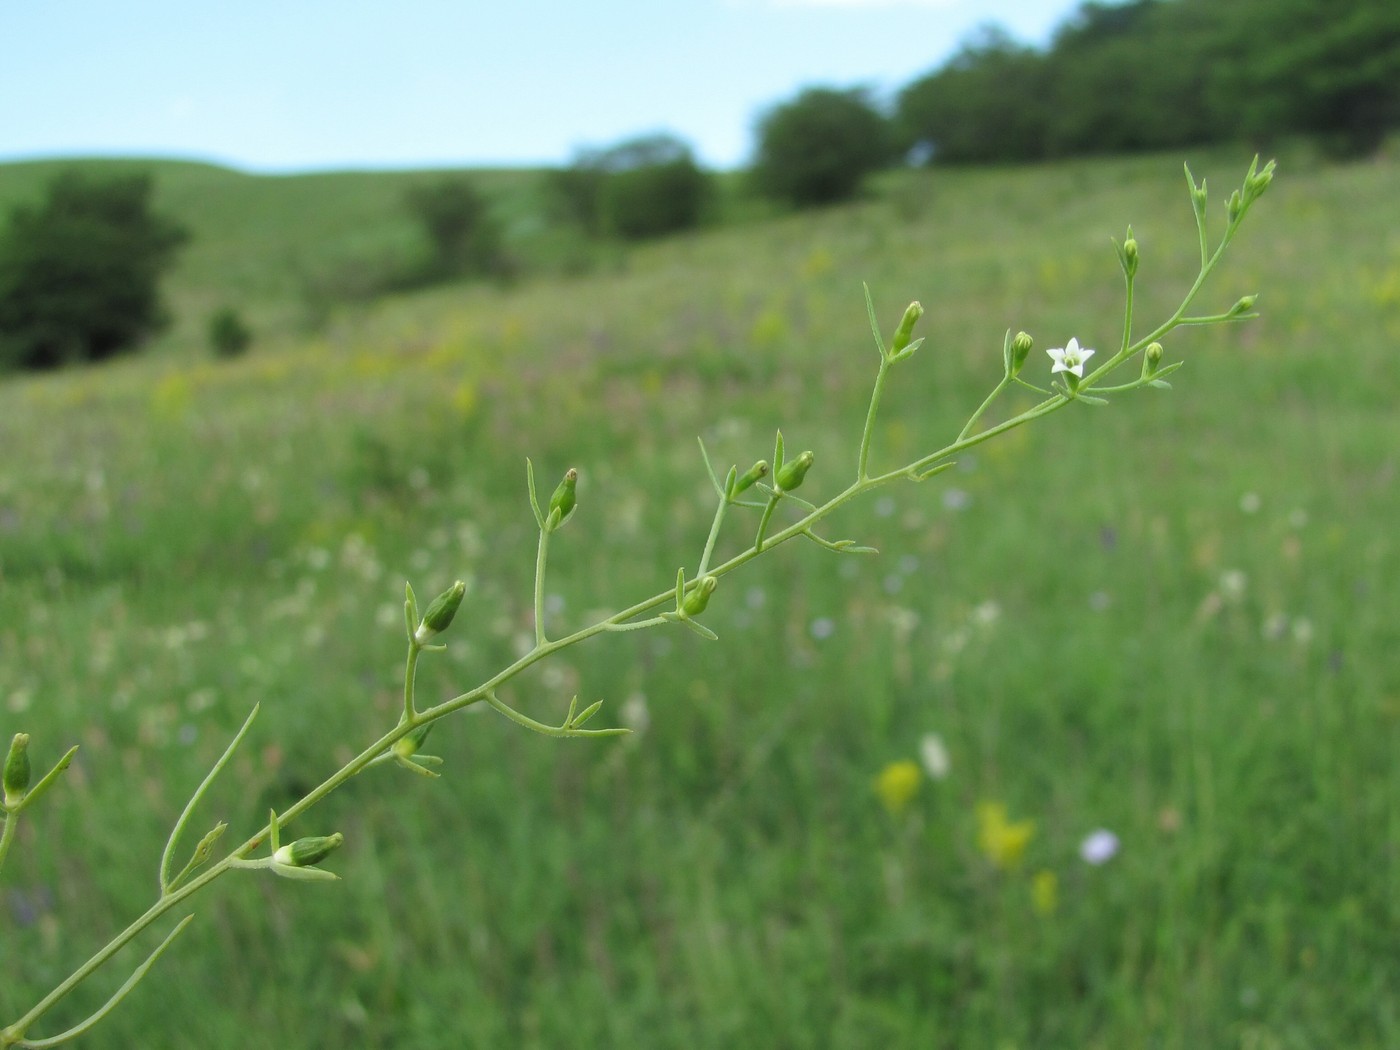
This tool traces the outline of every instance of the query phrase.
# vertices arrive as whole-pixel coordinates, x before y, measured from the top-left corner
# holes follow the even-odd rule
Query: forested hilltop
[[[1047,49],[1030,48],[992,25],[973,38],[948,62],[900,91],[895,119],[903,140],[935,162],[1022,161],[1077,154],[1148,150],[1247,139],[1262,143],[1299,134],[1315,136],[1339,156],[1371,153],[1400,122],[1400,5],[1393,0],[1133,0],[1127,3],[1085,3],[1059,28]]]

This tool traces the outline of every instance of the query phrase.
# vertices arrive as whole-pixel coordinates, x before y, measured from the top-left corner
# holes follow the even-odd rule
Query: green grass
[[[438,783],[376,770],[351,783],[295,831],[345,833],[333,887],[237,875],[216,886],[169,957],[84,1046],[246,1046],[250,1032],[291,1045],[598,1047],[1388,1047],[1400,1042],[1394,938],[1400,918],[1400,674],[1391,655],[1400,637],[1395,346],[1400,342],[1400,242],[1395,160],[1337,167],[1290,153],[1201,305],[1218,309],[1259,290],[1262,321],[1170,339],[1176,386],[1057,416],[983,448],[936,482],[887,492],[833,521],[830,532],[879,546],[872,560],[788,546],[721,584],[706,615],[718,645],[674,629],[599,639],[526,676],[503,695],[543,721],[561,717],[571,694],[606,699],[601,725],[645,704],[649,726],[626,741],[550,741],[482,712],[443,724],[428,747],[448,760]],[[828,495],[847,483],[874,364],[859,285],[868,280],[886,326],[917,296],[928,341],[889,390],[875,457],[888,466],[949,440],[997,377],[1005,328],[1034,334],[1033,369],[1071,334],[1105,353],[1118,337],[1121,283],[1109,238],[1132,223],[1141,246],[1139,316],[1146,325],[1170,310],[1194,272],[1194,228],[1176,155],[899,176],[863,204],[633,249],[619,272],[435,291],[335,313],[314,337],[298,328],[291,258],[340,259],[400,239],[397,175],[262,179],[196,167],[159,175],[161,201],[202,225],[170,289],[180,319],[157,353],[92,370],[8,379],[0,398],[0,731],[29,731],[37,763],[81,743],[76,766],[21,830],[0,896],[0,1016],[9,1021],[149,902],[168,825],[255,700],[263,714],[201,814],[245,835],[393,722],[400,699],[402,580],[431,595],[460,576],[472,584],[444,655],[423,660],[420,695],[445,699],[511,660],[529,634],[534,525],[523,493],[526,454],[545,478],[580,468],[580,511],[553,542],[550,590],[560,627],[659,591],[699,555],[711,511],[694,435],[724,464],[769,456],[774,427],[818,457],[806,487]],[[221,288],[236,289],[268,333],[244,360],[212,362],[190,331]],[[874,778],[931,732],[944,736],[953,768],[894,819],[879,805]],[[975,806],[990,799],[1036,825],[1021,868],[1000,872],[977,850]],[[1219,204],[1249,159],[1223,150],[1189,158]],[[1095,869],[1076,850],[1097,826],[1121,836],[1121,855]],[[100,977],[36,1035],[101,1002],[122,974]],[[1036,871],[1056,873],[1058,910],[1038,913],[1029,888]],[[0,168],[0,200],[15,192],[17,171]]]

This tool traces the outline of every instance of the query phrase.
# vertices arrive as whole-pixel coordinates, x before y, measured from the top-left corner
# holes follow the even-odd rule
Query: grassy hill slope
[[[225,305],[237,307],[261,330],[284,331],[317,321],[331,302],[323,302],[328,292],[347,292],[388,265],[421,250],[421,234],[402,202],[408,188],[444,174],[432,172],[339,172],[260,177],[209,164],[162,160],[43,160],[0,165],[0,211],[7,212],[15,203],[40,199],[48,181],[60,171],[76,168],[95,177],[148,172],[155,182],[155,205],[187,226],[193,236],[165,285],[175,323],[157,348],[191,354],[203,348],[204,325],[209,313]],[[473,171],[471,175],[507,225],[512,242],[534,262],[541,252],[542,224],[539,219],[538,172],[522,171]]]
[[[484,712],[436,728],[427,749],[447,759],[439,782],[371,770],[306,819],[298,834],[344,831],[334,887],[230,877],[210,893],[190,931],[88,1045],[242,1047],[253,1030],[295,1046],[1006,1047],[1394,1046],[1400,899],[1400,674],[1391,655],[1400,636],[1395,345],[1400,341],[1400,205],[1395,161],[1331,167],[1296,154],[1280,172],[1200,306],[1208,313],[1258,290],[1261,321],[1169,339],[1174,386],[1063,414],[990,444],[929,484],[890,489],[832,522],[831,531],[881,548],[875,559],[788,546],[722,583],[705,615],[718,644],[673,629],[608,637],[562,655],[502,693],[537,719],[558,721],[574,692],[638,731],[620,742],[550,741]],[[998,378],[1004,330],[1033,333],[1032,381],[1047,381],[1045,349],[1073,337],[1105,354],[1120,335],[1121,281],[1110,240],[1132,222],[1142,252],[1138,313],[1144,327],[1170,312],[1195,273],[1196,242],[1178,156],[898,175],[863,203],[633,249],[617,272],[437,290],[334,313],[315,336],[293,323],[293,260],[403,243],[393,208],[404,175],[258,179],[196,166],[159,173],[161,202],[200,227],[171,294],[192,309],[236,288],[271,333],[243,360],[215,363],[173,333],[164,353],[0,385],[0,729],[30,732],[37,763],[79,742],[80,762],[27,824],[4,873],[0,1014],[6,1022],[147,903],[168,825],[255,700],[263,714],[200,815],[244,835],[392,723],[401,700],[402,581],[429,595],[460,577],[471,586],[445,655],[423,660],[421,695],[439,700],[477,683],[530,645],[535,531],[525,496],[524,457],[549,481],[576,465],[581,507],[553,544],[546,602],[554,634],[661,590],[699,556],[713,510],[694,436],[724,465],[770,456],[774,429],[817,456],[803,492],[833,494],[850,478],[875,363],[859,284],[868,281],[887,328],[919,297],[928,340],[886,393],[874,459],[889,466],[948,441]],[[952,771],[892,813],[874,786],[890,763],[916,759],[929,732],[947,745]],[[1034,828],[1019,862],[999,865],[978,835],[988,802]],[[1215,227],[1249,158],[1226,150],[1189,158],[1210,183]],[[1097,827],[1114,831],[1122,852],[1102,867],[1081,860],[1079,844]],[[750,519],[721,537],[722,554],[752,541]],[[0,168],[0,199],[17,195],[17,170]],[[70,1008],[100,1004],[116,974]]]

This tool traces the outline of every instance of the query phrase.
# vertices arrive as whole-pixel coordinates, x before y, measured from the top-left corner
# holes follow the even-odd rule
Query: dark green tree
[[[1104,153],[1169,148],[1218,138],[1206,104],[1207,84],[1217,66],[1218,12],[1170,0],[1132,0],[1126,3],[1109,3],[1085,2],[1056,34],[1044,65],[1055,74],[1046,80],[1043,96],[1045,154],[1050,155]]]
[[[577,154],[570,166],[551,170],[545,180],[549,206],[555,217],[573,225],[592,236],[602,235],[603,231],[601,203],[601,190],[607,174],[599,162],[597,151],[584,151]]]
[[[1310,135],[1336,154],[1357,155],[1373,151],[1388,133],[1400,127],[1400,4],[1393,0],[1130,0],[1114,3],[1085,0],[1059,28],[1045,52],[1018,45],[999,29],[983,30],[943,66],[909,85],[900,95],[897,122],[905,145],[922,145],[934,161],[1016,161],[1048,156],[1167,148],[1244,138],[1260,141],[1295,135]]]
[[[1375,150],[1388,132],[1400,127],[1400,4],[1392,0],[1348,0],[1344,3],[1319,0],[1237,0],[1217,6],[1208,0],[1183,0],[1188,7],[1213,9],[1218,26],[1218,49],[1228,60],[1217,64],[1209,95],[1213,111],[1225,134],[1259,139],[1301,133],[1317,137],[1332,151],[1342,155],[1364,155]]]
[[[8,226],[0,240],[0,368],[46,368],[77,361],[96,361],[132,349],[166,321],[159,294],[159,279],[189,236],[181,226],[151,210],[151,177],[139,175],[103,179],[68,170],[50,182],[42,203],[17,206],[10,214]]]
[[[903,143],[935,162],[1023,161],[1044,156],[1049,109],[1046,93],[1052,72],[1043,54],[1015,42],[1001,27],[987,26],[978,31],[942,68],[908,85],[899,95],[895,121]]]
[[[776,106],[761,117],[758,126],[758,147],[751,175],[758,192],[801,207],[821,205],[849,199],[855,195],[866,176],[891,164],[897,152],[890,123],[862,89],[808,88],[793,100]]]
[[[429,254],[419,272],[410,275],[404,283],[411,285],[471,276],[506,276],[511,269],[500,223],[491,212],[487,202],[470,179],[463,176],[448,176],[412,187],[405,194],[406,207],[422,228],[428,242]]]
[[[616,236],[631,240],[657,237],[699,226],[712,197],[712,179],[697,163],[688,144],[669,134],[654,134],[627,140],[609,148],[581,152],[569,168],[556,172],[550,180],[558,211],[592,235]]]

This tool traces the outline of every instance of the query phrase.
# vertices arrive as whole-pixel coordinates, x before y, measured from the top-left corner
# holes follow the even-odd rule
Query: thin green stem
[[[1113,393],[1122,393],[1131,391],[1142,387],[1149,384],[1151,379],[1139,378],[1129,383],[1112,386],[1098,386],[1094,387],[1094,393],[1099,395]]]
[[[665,617],[658,616],[639,621],[624,623],[611,623],[604,629],[613,632],[627,632],[657,626],[669,622]]]
[[[1215,315],[1186,317],[1179,319],[1178,326],[1197,326],[1236,322],[1256,319],[1260,315],[1251,312],[1239,313],[1229,311],[1225,313]]]
[[[868,478],[868,464],[873,438],[874,428],[885,379],[890,366],[888,358],[882,353],[862,434],[858,458],[857,483]]]
[[[1131,330],[1133,315],[1134,281],[1132,276],[1125,273],[1125,299],[1123,331],[1118,356],[1125,355],[1131,342]]]
[[[1229,228],[1213,255],[1205,261],[1197,276],[1174,312],[1147,335],[1140,338],[1123,348],[1082,380],[1080,389],[1087,392],[1097,380],[1111,371],[1153,342],[1158,341],[1182,323],[1186,312],[1222,256],[1238,224],[1236,223]]]
[[[977,422],[994,401],[1011,383],[1011,376],[1004,376],[1003,378],[971,416],[958,436],[958,441],[966,438]]]
[[[706,573],[729,503],[727,496],[721,496],[701,558],[696,575],[697,579],[703,577]]]
[[[0,829],[0,868],[2,870],[11,845],[15,838],[19,817],[19,812],[6,812],[3,825]]]
[[[564,724],[560,726],[551,726],[534,720],[499,700],[493,693],[487,693],[485,699],[488,705],[512,721],[542,735],[560,738],[591,736],[622,735],[628,731],[623,729],[586,730],[578,729],[573,727],[573,703]],[[583,714],[584,720],[592,713],[591,709]]]
[[[761,553],[765,546],[765,534],[777,505],[781,497],[775,494],[770,497],[762,512],[753,548],[754,553]]]
[[[417,715],[415,704],[416,673],[418,660],[423,647],[411,636],[409,641],[405,672],[403,722],[412,723]]]
[[[544,646],[547,641],[544,622],[544,580],[546,568],[550,530],[546,527],[541,527],[537,552],[534,586],[534,612],[536,649]]]

